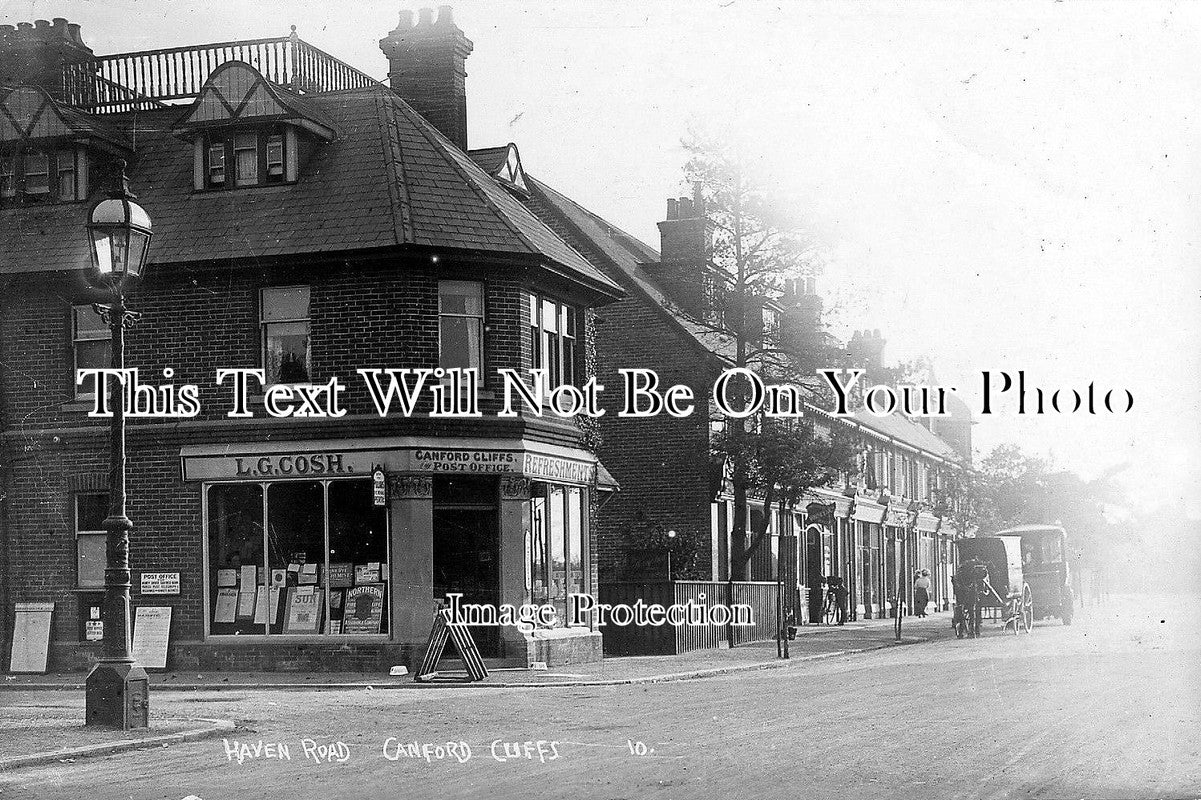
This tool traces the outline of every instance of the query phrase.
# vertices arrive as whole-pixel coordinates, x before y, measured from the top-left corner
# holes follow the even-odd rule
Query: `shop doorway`
[[[815,526],[809,526],[805,532],[806,562],[806,580],[809,590],[809,619],[814,622],[821,622],[823,614],[825,573],[823,571],[825,564],[823,557],[823,539],[821,529]]]
[[[444,601],[447,593],[461,593],[463,603],[485,604],[495,607],[500,603],[499,566],[499,527],[498,484],[496,479],[454,477],[434,479],[433,544],[433,593],[435,601]],[[473,627],[471,631],[482,655],[496,658],[501,655],[499,629],[495,627]]]

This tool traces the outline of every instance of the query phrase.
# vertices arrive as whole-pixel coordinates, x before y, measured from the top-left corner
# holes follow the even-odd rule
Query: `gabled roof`
[[[526,179],[531,191],[531,205],[541,213],[556,214],[586,239],[606,257],[609,276],[623,286],[641,294],[686,336],[717,357],[731,363],[734,355],[732,338],[699,324],[681,312],[647,275],[640,265],[659,261],[659,252],[563,195],[539,180],[527,174]]]
[[[507,186],[519,192],[522,197],[528,197],[529,190],[518,150],[514,142],[503,146],[469,150],[468,154],[483,170]]]
[[[560,238],[529,209],[385,86],[304,96],[307,109],[328,119],[341,135],[334,141],[318,146],[301,166],[296,184],[213,191],[193,191],[193,148],[175,136],[178,107],[109,116],[114,125],[137,131],[137,150],[129,171],[131,187],[151,217],[155,231],[150,253],[152,264],[264,258],[412,246],[459,250],[526,258],[608,297],[619,297],[623,290]],[[0,273],[84,269],[90,264],[84,228],[87,203],[0,207]],[[277,86],[274,98],[291,101]]]
[[[722,362],[731,363],[733,356],[733,339],[697,323],[675,309],[674,305],[649,277],[641,265],[659,261],[659,252],[538,180],[527,175],[532,194],[531,203],[540,213],[556,215],[604,256],[611,276],[622,285],[641,295],[648,304],[658,309],[685,334]],[[962,458],[942,439],[918,423],[900,414],[881,418],[862,411],[853,418],[855,423],[876,433],[948,461],[962,464]]]
[[[324,112],[301,97],[268,81],[253,66],[241,61],[229,61],[216,68],[205,82],[198,96],[177,124],[177,132],[242,122],[286,121],[304,128],[326,141],[336,138],[337,134],[334,124]]]
[[[43,88],[31,86],[12,88],[0,87],[0,143],[34,139],[60,139],[83,140],[96,138],[122,150],[130,150],[130,142],[120,131],[93,116],[59,104]]]

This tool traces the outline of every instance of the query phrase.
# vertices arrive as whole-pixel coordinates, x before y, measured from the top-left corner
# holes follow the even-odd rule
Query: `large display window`
[[[384,634],[388,633],[388,523],[386,509],[374,506],[371,480],[343,480],[216,484],[206,486],[209,619],[209,635],[305,635]]]
[[[553,604],[557,611],[557,618],[564,623],[568,618],[567,609],[568,595],[585,591],[585,569],[586,563],[584,521],[585,492],[582,488],[547,484],[542,496],[531,498],[531,522],[527,551],[529,555],[531,601],[536,604]]]

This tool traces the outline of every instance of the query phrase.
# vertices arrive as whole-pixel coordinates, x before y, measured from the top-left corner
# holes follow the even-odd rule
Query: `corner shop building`
[[[236,48],[190,48],[182,86],[137,83],[154,70],[136,70],[116,89],[108,66],[123,59],[153,66],[162,52],[96,57],[65,20],[0,30],[0,148],[0,432],[3,490],[0,595],[6,627],[17,602],[55,602],[51,668],[81,668],[98,649],[107,491],[107,421],[87,417],[92,402],[73,378],[77,367],[107,366],[109,342],[90,304],[101,299],[87,286],[86,212],[126,159],[132,187],[156,225],[148,276],[129,301],[144,317],[127,337],[127,366],[139,368],[143,382],[199,385],[202,414],[193,420],[131,420],[128,433],[133,605],[172,607],[170,667],[211,669],[372,669],[414,661],[427,636],[436,599],[456,590],[469,602],[562,604],[569,592],[596,590],[593,532],[599,492],[614,487],[590,448],[589,431],[554,416],[499,418],[495,370],[545,368],[553,382],[584,382],[592,372],[592,309],[621,295],[619,289],[529,212],[519,154],[512,145],[467,152],[463,63],[472,45],[444,11],[445,17],[403,22],[380,43],[391,64],[391,89],[291,36]],[[354,370],[361,367],[473,367],[481,370],[480,419],[433,419],[427,394],[411,418],[378,416]],[[336,374],[347,386],[344,417],[272,419],[253,401],[254,419],[230,419],[230,388],[215,383],[217,369],[261,368],[270,382],[323,384]],[[558,662],[600,657],[599,633],[561,627],[525,637],[510,629],[479,635],[486,656]],[[388,505],[377,506],[372,470],[383,468]]]

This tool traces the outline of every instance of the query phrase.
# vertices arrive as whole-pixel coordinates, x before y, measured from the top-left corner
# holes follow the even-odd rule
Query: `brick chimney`
[[[432,8],[422,8],[414,26],[412,11],[401,11],[399,26],[378,44],[389,60],[389,79],[391,88],[428,121],[461,149],[467,151],[467,114],[465,84],[465,61],[472,51],[474,45],[454,23],[451,6],[439,6],[436,22]]]
[[[666,219],[658,223],[661,235],[660,262],[645,267],[672,299],[686,311],[699,317],[706,315],[706,274],[713,272],[710,265],[714,227],[707,217],[705,203],[698,185],[693,197],[669,198],[667,204]]]
[[[886,340],[881,336],[880,329],[873,330],[855,331],[848,346],[848,354],[850,366],[865,369],[870,377],[874,373],[878,375],[883,366],[883,352]]]
[[[61,70],[64,64],[88,61],[93,57],[93,52],[83,41],[80,35],[80,26],[56,17],[53,22],[38,20],[34,23],[23,22],[16,25],[0,25],[0,85],[13,86],[28,84],[42,87],[59,100],[63,98]]]
[[[816,279],[810,276],[785,280],[783,296],[778,300],[783,310],[781,322],[781,346],[794,354],[813,349],[822,343],[823,328],[822,323],[823,300],[816,292]]]

